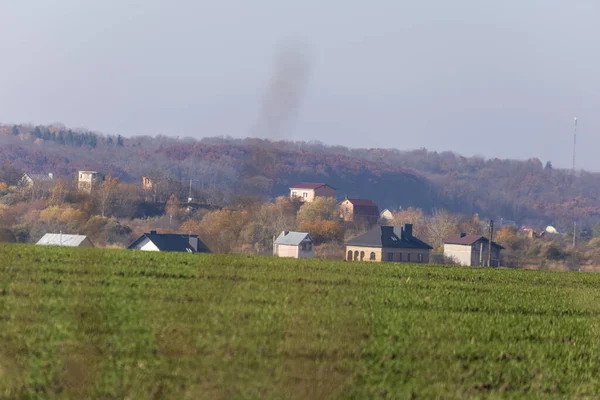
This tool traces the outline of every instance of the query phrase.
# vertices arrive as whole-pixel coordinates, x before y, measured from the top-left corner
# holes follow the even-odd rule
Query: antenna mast
[[[574,117],[574,129],[573,131],[574,135],[573,140],[574,138],[573,145],[573,175],[575,175],[576,161],[576,144],[577,124],[577,117]]]

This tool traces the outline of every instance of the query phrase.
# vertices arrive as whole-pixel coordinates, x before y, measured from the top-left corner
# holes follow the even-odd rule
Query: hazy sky
[[[557,166],[571,167],[573,116],[578,116],[578,167],[600,171],[600,8],[599,0],[494,0],[377,0],[372,2],[340,0],[101,0],[0,0],[0,122],[45,124],[55,122],[114,134],[133,135],[140,134],[201,137],[220,135],[239,137],[258,135],[360,147],[427,148],[490,157],[528,158],[536,156]]]

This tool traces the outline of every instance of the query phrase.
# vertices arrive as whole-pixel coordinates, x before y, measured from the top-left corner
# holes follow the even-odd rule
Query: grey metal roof
[[[312,238],[309,233],[305,232],[282,232],[277,238],[274,243],[278,245],[298,245],[302,243],[308,236],[309,239],[312,243]]]
[[[62,246],[77,247],[88,238],[84,235],[57,234],[55,233],[47,233],[36,243],[39,245],[53,245]]]
[[[432,247],[426,243],[413,236],[400,226],[377,226],[361,235],[345,243],[344,245],[370,247],[397,248],[433,249]],[[410,229],[412,231],[412,225],[407,225]]]

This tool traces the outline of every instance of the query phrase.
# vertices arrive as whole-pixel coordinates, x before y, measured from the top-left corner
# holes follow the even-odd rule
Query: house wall
[[[290,197],[294,198],[295,197],[302,199],[304,201],[310,202],[314,201],[315,193],[313,189],[290,189]],[[302,196],[305,192],[308,196],[306,197]]]
[[[335,198],[336,194],[336,190],[328,186],[323,186],[313,191],[314,193],[314,197],[330,197]]]
[[[340,203],[339,208],[340,216],[343,220],[347,222],[351,222],[353,219],[354,209],[354,205],[348,200],[344,200],[344,201]]]
[[[367,247],[353,246],[346,246],[345,259],[349,261],[349,252],[352,251],[352,261],[355,261],[355,256],[358,251],[358,260],[361,260],[361,256],[364,252],[364,257],[361,261],[379,262],[388,262],[388,253],[393,253],[393,260],[390,262],[430,263],[430,250],[422,249],[414,249],[380,248]],[[370,260],[371,252],[375,253],[375,260]],[[419,261],[419,254],[422,254],[423,260],[422,262]]]
[[[94,247],[94,246],[91,241],[87,238],[80,243],[78,247],[85,247],[87,248]]]
[[[452,258],[461,265],[466,266],[473,266],[473,257],[476,252],[472,250],[472,246],[468,245],[444,244],[444,256]],[[477,254],[476,262],[478,262],[479,255]]]
[[[98,181],[98,174],[89,172],[79,171],[78,174],[78,189],[81,191],[91,192],[94,186]]]
[[[146,238],[136,246],[138,250],[145,251],[160,251],[154,244],[154,243],[147,238]]]
[[[277,256],[282,257],[299,258],[299,251],[298,246],[288,245],[277,245]]]

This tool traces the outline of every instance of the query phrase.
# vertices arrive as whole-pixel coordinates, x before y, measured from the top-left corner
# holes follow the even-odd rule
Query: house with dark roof
[[[184,234],[160,234],[153,230],[149,233],[145,233],[128,246],[127,248],[132,250],[151,251],[178,252],[187,252],[191,253],[204,252],[210,252],[206,245],[198,238],[198,235]]]
[[[273,241],[273,255],[280,257],[303,258],[314,258],[314,249],[313,240],[310,234],[306,232],[296,232],[284,231]]]
[[[351,199],[347,198],[340,203],[338,207],[340,214],[340,218],[347,222],[366,222],[371,225],[376,224],[379,218],[379,210],[377,204],[370,200],[364,199]]]
[[[377,226],[357,237],[346,242],[346,261],[395,262],[428,263],[430,259],[431,246],[412,235],[412,224],[406,224],[403,226]]]
[[[488,238],[480,235],[468,235],[461,233],[452,236],[444,240],[444,256],[451,258],[461,265],[468,266],[485,266],[488,262],[489,250],[490,242]],[[500,262],[500,253],[504,248],[500,245],[492,241],[491,244],[491,266],[499,266]]]
[[[302,201],[311,202],[317,197],[325,197],[336,198],[336,189],[324,183],[303,182],[297,184],[290,187],[290,198],[300,198]]]

